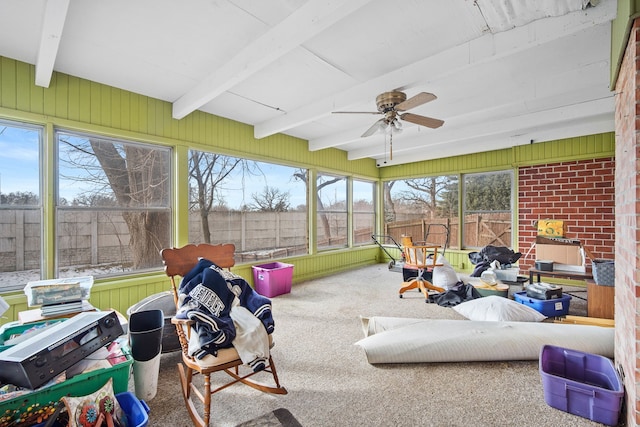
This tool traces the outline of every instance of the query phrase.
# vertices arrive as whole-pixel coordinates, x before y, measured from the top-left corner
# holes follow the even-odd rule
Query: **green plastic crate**
[[[12,346],[5,344],[7,340],[11,339],[15,335],[20,335],[31,328],[36,327],[43,325],[50,324],[54,324],[67,319],[61,318],[63,319],[58,319],[36,322],[25,324],[19,324],[13,325],[13,323],[9,323],[4,325],[0,330],[0,352]]]
[[[129,380],[133,360],[128,349],[124,350],[126,361],[117,364],[108,368],[103,368],[77,375],[63,382],[8,400],[0,401],[0,424],[5,420],[37,407],[43,408],[56,403],[64,396],[83,396],[95,392],[107,382],[109,378],[113,378],[113,385],[114,393],[127,392]]]

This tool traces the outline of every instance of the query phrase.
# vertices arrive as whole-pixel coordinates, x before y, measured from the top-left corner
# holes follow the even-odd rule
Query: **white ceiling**
[[[48,88],[53,70],[170,102],[177,120],[197,109],[252,125],[257,139],[280,132],[307,140],[311,151],[332,147],[347,151],[349,159],[372,158],[381,166],[431,159],[614,130],[614,98],[610,88],[610,22],[616,17],[616,0],[188,0],[0,0],[0,55],[36,65],[35,83]],[[382,132],[362,139],[361,135],[382,116],[366,114],[331,114],[335,111],[376,112],[375,96],[389,90],[403,90],[409,98],[422,91],[435,94],[438,98],[410,111],[446,121],[441,128],[431,129],[404,122],[403,133],[393,135],[393,160]]]

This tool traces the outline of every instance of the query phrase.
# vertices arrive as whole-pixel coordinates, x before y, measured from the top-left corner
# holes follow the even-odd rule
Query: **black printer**
[[[526,288],[526,293],[527,297],[533,298],[541,300],[557,299],[562,297],[563,292],[562,287],[552,284],[541,282],[528,284]]]

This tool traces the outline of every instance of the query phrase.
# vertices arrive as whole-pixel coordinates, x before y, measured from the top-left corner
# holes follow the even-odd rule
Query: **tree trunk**
[[[201,225],[203,236],[204,243],[211,243],[211,234],[209,225],[208,218],[209,211],[204,209],[200,209]]]
[[[169,230],[171,229],[170,214],[165,212],[124,212],[123,217],[130,231],[130,239],[129,246],[131,251],[134,268],[139,269],[157,267],[160,258],[159,254],[160,250],[168,246],[169,242]]]
[[[97,158],[100,163],[118,203],[123,209],[123,217],[128,227],[130,235],[129,245],[134,269],[157,267],[160,263],[159,251],[170,244],[171,219],[169,211],[148,211],[141,210],[131,211],[126,208],[167,207],[169,173],[166,169],[169,165],[164,153],[138,146],[126,145],[117,148],[114,142],[96,139],[89,141]]]
[[[327,244],[330,244],[331,234],[331,230],[328,218],[326,214],[325,212],[324,214],[324,207],[320,198],[321,197],[317,197],[318,210],[322,212],[319,216],[323,229],[325,238],[327,239]]]

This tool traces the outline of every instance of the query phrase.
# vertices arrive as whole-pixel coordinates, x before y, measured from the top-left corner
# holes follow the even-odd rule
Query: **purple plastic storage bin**
[[[613,426],[617,424],[621,409],[624,392],[623,386],[611,360],[603,356],[545,344],[541,350],[539,366],[544,393],[545,402],[551,407],[604,424]]]
[[[272,297],[290,292],[292,283],[293,265],[279,262],[273,262],[256,266],[252,266],[253,274],[253,281],[256,292],[267,297]]]
[[[545,316],[550,317],[564,316],[568,314],[571,297],[570,295],[563,294],[561,298],[543,300],[532,298],[527,296],[525,291],[514,293],[514,297],[515,301],[533,308]]]

